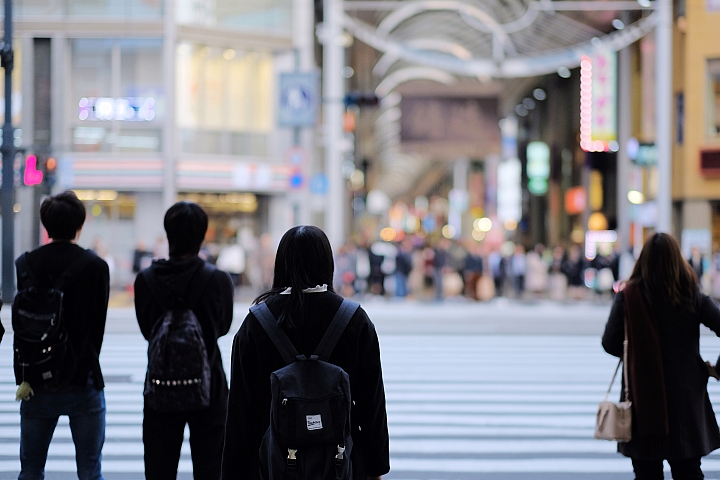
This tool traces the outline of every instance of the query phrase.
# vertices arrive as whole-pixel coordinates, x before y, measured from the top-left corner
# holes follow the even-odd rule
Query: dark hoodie
[[[228,333],[233,317],[233,284],[228,274],[219,270],[215,270],[207,286],[203,295],[193,309],[202,329],[212,372],[211,395],[211,405],[217,402],[225,402],[227,398],[228,386],[217,342],[218,338]],[[195,280],[205,261],[197,256],[185,259],[155,260],[149,268],[164,287],[176,297],[187,298],[193,288],[197,288]],[[157,301],[152,295],[142,274],[138,274],[135,281],[135,306],[139,327],[145,339],[149,340],[152,330],[165,312]]]
[[[100,390],[105,387],[99,361],[99,356],[103,341],[105,328],[109,295],[109,272],[107,262],[96,256],[94,260],[64,288],[63,307],[63,318],[66,323],[69,344],[77,359],[76,363],[68,362],[62,367],[61,376],[68,379],[66,389],[74,390],[86,388],[91,377],[94,389]],[[40,284],[47,286],[53,285],[65,272],[68,268],[84,254],[85,250],[76,244],[69,242],[54,242],[37,248],[27,254],[27,264]],[[19,291],[27,287],[18,274],[17,283]],[[33,386],[36,393],[46,392],[42,386]]]

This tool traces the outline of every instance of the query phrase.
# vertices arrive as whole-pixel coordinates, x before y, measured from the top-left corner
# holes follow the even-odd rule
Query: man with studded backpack
[[[208,225],[208,215],[194,202],[178,202],[165,213],[164,223],[171,258],[154,260],[151,266],[139,273],[135,281],[135,309],[140,330],[149,343],[148,353],[149,361],[145,387],[143,418],[143,435],[145,474],[146,480],[176,478],[185,428],[189,427],[194,479],[199,480],[215,480],[219,479],[228,387],[217,340],[228,332],[232,321],[234,288],[228,274],[214,267],[198,256]]]

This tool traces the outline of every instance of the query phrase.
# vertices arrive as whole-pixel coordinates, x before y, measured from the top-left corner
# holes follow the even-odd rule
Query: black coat
[[[227,334],[233,319],[233,300],[234,288],[228,273],[216,269],[202,296],[193,310],[201,326],[211,369],[211,405],[226,401],[228,389],[227,380],[217,342],[218,338]],[[205,261],[195,256],[187,259],[155,260],[150,267],[162,285],[175,295],[187,298],[192,288],[196,288],[195,279]],[[153,329],[164,313],[160,304],[152,295],[143,274],[139,274],[135,281],[135,308],[139,327],[145,339],[149,340]]]
[[[232,369],[222,470],[224,480],[255,479],[259,476],[259,450],[261,441],[270,423],[270,374],[286,365],[283,359],[255,317],[249,312],[235,338],[232,356]],[[361,307],[355,314],[339,340],[329,361],[345,370],[349,374],[353,404],[351,414],[353,445],[352,455],[354,478],[363,480],[366,475],[379,476],[389,472],[388,432],[378,338],[374,326]],[[300,354],[312,355],[342,301],[341,297],[332,292],[305,294],[305,323],[298,329],[284,329]],[[273,315],[278,316],[283,296],[278,295],[266,301]]]
[[[63,367],[64,376],[71,376],[68,381],[70,389],[85,388],[88,383],[88,377],[92,378],[94,388],[100,390],[105,388],[99,361],[99,356],[103,341],[105,328],[109,295],[109,271],[107,263],[99,257],[95,256],[94,260],[80,273],[72,279],[63,291],[63,318],[66,323],[69,344],[78,359],[75,365],[69,364]],[[46,286],[53,285],[73,263],[81,257],[85,251],[82,247],[70,242],[53,242],[38,248],[28,253],[27,258],[28,265],[38,282]],[[18,290],[27,287],[18,276]],[[43,386],[34,387],[37,394],[43,391]]]
[[[667,458],[675,460],[702,457],[720,447],[720,432],[707,392],[708,372],[699,350],[700,323],[704,325],[720,336],[720,310],[713,300],[698,292],[693,311],[687,308],[651,307],[650,315],[657,323],[659,335],[667,402],[669,429],[669,441]],[[625,312],[625,295],[621,292],[616,296],[602,340],[603,348],[611,355],[622,357],[623,351]],[[618,443],[618,451],[628,457],[648,460],[661,459],[662,454],[639,454],[641,446],[635,440],[627,443]],[[630,398],[632,401],[632,387],[630,387]]]

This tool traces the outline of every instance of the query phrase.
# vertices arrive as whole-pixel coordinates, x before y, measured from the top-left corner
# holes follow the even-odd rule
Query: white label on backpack
[[[317,415],[310,415],[306,416],[307,425],[307,429],[311,431],[312,430],[319,430],[323,428],[322,423],[321,415],[319,414]]]
[[[44,380],[48,380],[48,379],[52,378],[52,373],[51,371],[47,371],[42,373],[42,377]]]

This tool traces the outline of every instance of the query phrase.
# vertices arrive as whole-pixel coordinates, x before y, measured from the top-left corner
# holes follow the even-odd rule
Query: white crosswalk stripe
[[[382,356],[387,397],[392,471],[388,479],[432,479],[473,478],[478,475],[518,474],[516,478],[526,478],[525,474],[569,474],[581,479],[581,474],[616,474],[631,471],[630,461],[616,453],[614,443],[592,439],[595,410],[604,393],[616,362],[602,351],[598,338],[587,336],[464,336],[386,335],[381,338]],[[106,377],[107,427],[103,464],[104,473],[128,474],[123,479],[142,479],[142,389],[146,360],[146,343],[138,334],[107,334],[100,360]],[[0,478],[12,478],[18,472],[19,426],[18,404],[14,400],[15,387],[12,372],[11,340],[0,345]],[[47,472],[71,472],[75,471],[74,452],[67,419],[61,418],[49,451]],[[720,341],[711,337],[702,337],[704,358],[715,359],[720,349]],[[706,471],[720,471],[720,455],[712,454],[702,462]],[[180,472],[192,472],[188,444],[186,440],[180,464]],[[720,413],[720,384],[713,382],[709,387],[716,411]],[[229,371],[231,337],[220,341],[225,364]],[[619,385],[615,385],[611,398],[619,398]]]

